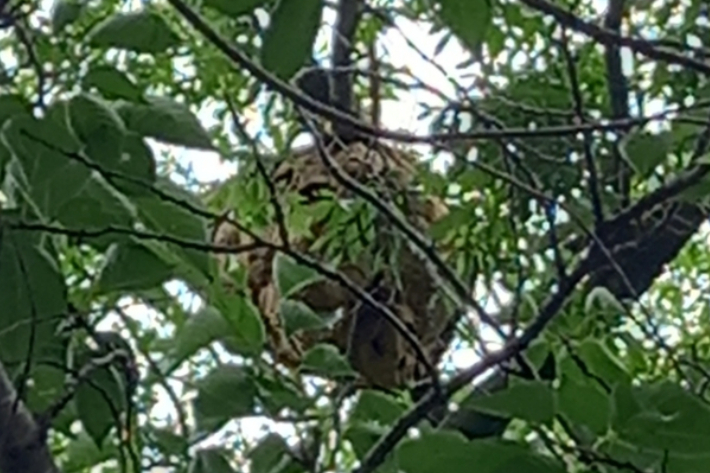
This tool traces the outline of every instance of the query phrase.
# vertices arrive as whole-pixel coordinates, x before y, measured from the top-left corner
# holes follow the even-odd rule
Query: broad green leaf
[[[221,448],[204,448],[197,451],[189,467],[188,473],[237,473],[230,465],[228,460],[231,456],[231,453]]]
[[[115,14],[91,30],[87,39],[92,46],[101,47],[111,47],[143,53],[154,54],[164,52],[170,48],[181,44],[180,39],[167,23],[164,18],[155,12],[146,10],[136,12]]]
[[[90,177],[90,170],[77,158],[81,145],[77,139],[72,135],[65,122],[59,121],[64,117],[58,113],[57,118],[51,117],[40,120],[27,116],[17,116],[5,122],[2,129],[2,141],[20,165],[12,170],[16,182],[21,183],[21,191],[37,210],[48,217],[55,217],[61,206],[78,194],[86,184]]]
[[[259,399],[269,413],[276,415],[284,408],[292,409],[297,412],[302,412],[313,402],[305,394],[291,383],[285,380],[269,378],[264,375],[256,379],[259,395]]]
[[[318,315],[303,302],[286,299],[281,301],[279,309],[281,318],[283,319],[286,332],[289,336],[299,330],[307,331],[327,328],[327,322],[323,317]]]
[[[558,406],[560,413],[573,423],[586,426],[594,433],[602,436],[610,426],[611,414],[611,398],[597,385],[592,381],[584,383],[566,377],[561,382],[557,395]]]
[[[6,363],[18,363],[41,356],[48,356],[55,345],[61,342],[55,338],[55,331],[61,319],[67,312],[67,290],[64,277],[60,270],[56,251],[48,240],[41,241],[42,234],[36,231],[21,230],[12,226],[23,224],[17,212],[9,209],[3,209],[0,221],[0,300],[2,302],[2,315],[0,319],[0,360]],[[32,348],[32,354],[27,353]]]
[[[277,253],[273,261],[273,273],[280,296],[284,299],[294,295],[306,287],[314,283],[323,279],[323,276],[314,269],[297,263],[294,259],[287,255],[281,253]]]
[[[351,415],[350,420],[369,421],[373,421],[383,425],[389,425],[395,422],[405,411],[405,407],[389,395],[378,391],[370,390],[366,390],[361,392],[356,405]]]
[[[586,297],[584,311],[590,314],[596,302],[599,302],[602,308],[611,308],[623,313],[625,310],[620,301],[606,288],[602,286],[597,286],[592,289]]]
[[[312,52],[315,39],[321,23],[321,16],[324,3],[320,0],[280,0],[271,17],[270,23],[264,34],[261,55],[262,66],[283,80],[289,80],[301,68],[305,65]]]
[[[101,446],[97,446],[95,441],[89,435],[86,431],[82,430],[78,434],[67,437],[70,439],[61,460],[61,471],[65,473],[82,473],[99,464],[114,458],[118,455],[117,450],[110,438],[106,439]]]
[[[116,163],[121,160],[126,129],[119,115],[99,98],[89,94],[75,95],[69,102],[68,109],[70,124],[77,137],[86,145],[84,151],[89,158],[100,165],[104,163]]]
[[[211,432],[217,430],[229,420],[253,414],[256,404],[256,385],[244,368],[238,365],[228,364],[217,367],[213,370],[203,379],[198,382],[198,393],[194,403],[196,422],[200,432]]]
[[[251,12],[258,7],[272,3],[274,0],[204,0],[204,6],[212,7],[224,14],[235,17]]]
[[[659,452],[671,452],[681,454],[706,454],[710,448],[710,408],[694,394],[670,382],[665,382],[657,385],[643,385],[633,390],[633,395],[643,406],[643,410],[630,417],[624,422],[616,425],[616,429],[621,438],[643,449],[655,450]]]
[[[197,118],[185,105],[166,97],[149,96],[145,98],[145,103],[136,103],[123,101],[116,104],[116,110],[123,119],[127,128],[144,137],[150,137],[171,144],[192,148],[210,150],[214,149],[209,135]]]
[[[154,187],[159,192],[148,195],[137,195],[131,198],[136,205],[139,216],[148,229],[156,233],[167,235],[186,241],[205,244],[208,237],[206,219],[199,214],[205,211],[204,207],[195,197],[184,190],[168,179],[161,179],[156,182]],[[177,269],[181,277],[189,283],[200,285],[206,285],[211,271],[209,254],[201,248],[189,248],[168,242],[167,247],[172,253],[172,258],[183,263]],[[171,255],[163,255],[163,259],[167,260]]]
[[[84,9],[85,4],[79,0],[56,0],[52,9],[52,14],[51,19],[53,31],[55,34],[60,32],[78,19]]]
[[[134,133],[130,132],[124,137],[122,158],[116,162],[103,162],[103,168],[112,172],[105,175],[106,179],[117,189],[129,197],[151,195],[151,190],[157,179],[157,164],[151,148],[145,142],[143,138]]]
[[[32,388],[26,392],[27,398],[25,402],[28,408],[33,412],[43,412],[55,403],[57,398],[63,395],[66,378],[66,374],[64,370],[57,366],[53,366],[46,364],[38,364],[37,366],[33,366],[30,374],[32,381]],[[60,358],[55,361],[60,362]]]
[[[643,178],[647,177],[656,167],[667,159],[672,141],[672,135],[668,132],[653,134],[641,131],[629,134],[623,140],[620,147],[625,158],[633,167],[638,175]]]
[[[474,409],[488,414],[518,418],[536,423],[547,423],[553,420],[556,410],[555,399],[551,389],[547,384],[541,381],[520,381],[505,389],[488,395],[471,397],[462,407]]]
[[[447,472],[458,473],[470,472],[474,464],[476,473],[502,473],[514,471],[523,473],[566,473],[566,467],[550,456],[537,454],[522,445],[502,440],[482,440],[471,443],[457,433],[440,431],[438,432],[426,433],[416,440],[404,440],[398,449],[398,457],[401,468],[408,473],[428,473],[441,470],[445,464]]]
[[[230,326],[226,319],[220,314],[218,310],[211,306],[207,306],[195,314],[191,315],[184,324],[178,331],[174,338],[171,353],[174,363],[177,364],[193,355],[200,349],[208,346],[213,342],[228,334],[230,330]]]
[[[437,0],[440,7],[438,15],[441,19],[471,52],[476,53],[485,39],[488,30],[492,22],[492,8],[490,0]]]
[[[143,98],[143,91],[124,73],[110,65],[97,65],[92,67],[83,79],[82,83],[85,88],[96,87],[104,97],[115,100],[122,99],[131,102],[141,102]]]
[[[77,387],[75,399],[78,416],[87,432],[98,446],[102,444],[110,430],[120,417],[117,417],[125,410],[126,404],[125,386],[119,379],[114,369],[109,366],[102,366],[93,369],[86,380]],[[82,355],[79,359],[86,358]],[[86,364],[90,361],[85,359]]]
[[[168,281],[173,275],[173,266],[167,263],[138,240],[131,238],[111,246],[107,252],[105,262],[100,272],[96,286],[97,294],[105,294],[113,292],[130,292],[148,289]]]
[[[147,426],[148,435],[155,438],[157,448],[163,453],[167,455],[182,455],[186,454],[189,447],[188,439],[172,431],[168,428],[156,428],[153,426]]]
[[[617,382],[630,382],[630,376],[626,371],[622,362],[600,341],[592,338],[588,338],[583,341],[577,349],[579,357],[584,362],[591,373],[601,378],[610,384]]]
[[[287,468],[293,460],[290,454],[290,450],[284,439],[279,435],[275,433],[270,433],[260,440],[258,444],[249,452],[248,457],[251,461],[250,473],[288,473],[293,470]],[[299,468],[294,471],[301,471]]]
[[[356,374],[345,357],[339,353],[335,346],[327,344],[318,344],[306,352],[300,369],[308,372],[327,377],[334,377],[355,376]]]
[[[131,229],[136,216],[136,211],[132,203],[105,180],[102,176],[92,173],[77,194],[58,208],[55,216],[57,221],[69,228],[79,231],[103,231],[110,227]],[[107,235],[109,239],[124,238],[126,236]]]
[[[221,286],[217,285],[212,288],[210,300],[214,307],[218,309],[229,323],[230,329],[223,340],[227,348],[244,356],[257,356],[262,352],[266,337],[264,325],[258,310],[251,301],[242,295],[227,293]]]
[[[3,94],[5,95],[0,95],[0,128],[8,119],[18,115],[31,116],[31,107],[27,102],[24,97],[17,95]]]

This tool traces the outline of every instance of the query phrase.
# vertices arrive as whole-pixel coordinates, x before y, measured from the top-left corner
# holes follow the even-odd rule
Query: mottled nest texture
[[[347,146],[333,143],[326,148],[310,146],[294,151],[275,165],[270,176],[283,212],[287,215],[299,206],[301,214],[309,214],[302,209],[313,209],[306,230],[289,234],[289,245],[292,250],[308,255],[324,263],[337,262],[337,270],[378,302],[387,307],[418,340],[418,347],[428,359],[429,366],[437,366],[453,337],[453,323],[450,306],[437,289],[437,280],[425,257],[393,226],[391,219],[379,212],[349,185],[344,185],[336,173],[343,172],[372,191],[377,198],[397,210],[398,217],[419,232],[425,233],[432,224],[447,214],[446,206],[440,199],[415,192],[416,155],[384,144],[368,145],[357,142]],[[272,266],[276,249],[266,246],[236,255],[236,260],[246,269],[248,290],[263,319],[270,350],[277,362],[293,368],[299,365],[305,352],[318,343],[333,344],[361,375],[360,384],[390,389],[414,385],[427,376],[426,364],[416,353],[415,346],[385,316],[340,282],[325,278],[307,286],[290,298],[303,303],[330,323],[326,329],[299,331],[287,335],[280,309],[280,300]],[[226,221],[219,224],[214,232],[214,244],[237,247],[254,242],[251,237]],[[253,232],[265,240],[281,246],[283,233],[275,220]],[[228,255],[219,255],[220,267],[226,267]],[[328,162],[338,164],[334,174]]]

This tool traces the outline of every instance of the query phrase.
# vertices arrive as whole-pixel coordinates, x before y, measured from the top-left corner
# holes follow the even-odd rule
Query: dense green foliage
[[[226,208],[235,208],[243,222],[262,227],[277,218],[257,158],[289,149],[298,131],[295,106],[279,89],[324,48],[319,34],[330,34],[331,3],[320,0],[228,0],[180,1],[56,0],[49,10],[45,1],[0,0],[0,362],[28,409],[52,420],[48,445],[63,472],[160,471],[281,473],[348,471],[367,458],[364,471],[423,473],[438,471],[489,473],[620,472],[692,473],[710,466],[710,409],[706,389],[710,359],[710,261],[706,230],[698,219],[680,253],[671,255],[662,275],[631,304],[616,284],[568,286],[566,277],[585,255],[578,243],[605,220],[682,180],[664,201],[697,217],[707,197],[708,134],[710,23],[706,1],[612,1],[606,13],[593,1],[433,0],[371,1],[357,32],[357,50],[364,51],[407,24],[431,30],[431,36],[407,38],[412,56],[433,48],[430,63],[464,50],[456,71],[444,70],[438,81],[397,69],[389,62],[398,52],[381,49],[382,96],[394,101],[415,89],[440,89],[435,101],[422,104],[419,120],[430,125],[429,136],[392,132],[392,139],[422,144],[421,191],[447,200],[451,213],[429,230],[432,239],[452,249],[445,260],[476,298],[517,333],[540,322],[551,293],[568,290],[570,299],[535,331],[523,360],[535,368],[552,359],[556,380],[511,377],[507,387],[489,396],[469,397],[469,388],[451,394],[460,407],[513,419],[503,437],[469,440],[453,429],[436,429],[420,417],[419,432],[387,447],[391,454],[374,464],[372,447],[416,405],[410,393],[366,390],[346,398],[339,385],[322,379],[353,374],[345,356],[322,344],[309,351],[299,372],[276,369],[265,349],[266,333],[257,309],[245,294],[227,292],[219,280],[209,229]],[[197,181],[184,158],[199,151],[218,155],[240,173],[224,185]],[[317,272],[281,254],[272,269],[283,298],[318,276]],[[294,203],[286,222],[293,233],[304,232],[317,213],[347,220],[357,206],[301,208]],[[468,364],[485,357],[474,310],[459,325],[453,352],[478,351]],[[283,310],[288,331],[319,328],[323,321],[306,307],[287,300]],[[233,57],[196,25],[201,21],[236,48]],[[448,357],[441,376],[450,380],[457,372]],[[367,102],[367,82],[358,80],[355,94]],[[654,240],[649,251],[662,254],[663,240]],[[503,346],[498,338],[486,347],[488,353]],[[191,166],[206,166],[196,153]],[[430,164],[445,155],[447,166]],[[199,11],[197,24],[185,11]]]

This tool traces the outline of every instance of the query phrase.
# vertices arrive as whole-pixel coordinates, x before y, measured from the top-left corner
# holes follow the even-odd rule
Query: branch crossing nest
[[[277,164],[270,177],[278,191],[280,204],[285,214],[290,215],[297,208],[309,217],[305,231],[289,233],[288,243],[291,250],[310,255],[325,263],[335,261],[339,272],[390,310],[414,336],[431,367],[438,364],[453,336],[453,324],[428,264],[385,216],[378,212],[330,172],[317,147],[311,146],[294,152]],[[335,314],[333,323],[324,329],[287,334],[280,312],[281,301],[273,275],[272,266],[276,251],[273,247],[265,246],[236,255],[237,261],[246,269],[249,292],[263,319],[270,348],[277,362],[294,368],[300,364],[304,353],[318,343],[334,344],[361,375],[365,385],[387,388],[403,387],[426,377],[425,364],[415,354],[415,348],[385,316],[336,281],[325,279],[315,282],[290,297],[305,304],[316,313],[325,317]],[[411,227],[423,232],[448,211],[439,199],[419,195],[413,190],[416,156],[398,149],[380,144],[371,147],[359,142],[345,147],[330,145],[328,155],[344,173],[375,192],[379,199],[387,201]],[[214,244],[236,246],[253,243],[253,239],[229,222],[222,222],[214,229]],[[276,245],[282,245],[282,229],[271,219],[270,224],[253,232],[260,238]],[[226,268],[231,255],[217,255],[221,268]]]

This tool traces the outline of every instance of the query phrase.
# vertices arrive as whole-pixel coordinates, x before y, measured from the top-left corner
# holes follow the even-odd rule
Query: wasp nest
[[[262,314],[271,350],[277,361],[288,366],[298,366],[304,352],[317,343],[332,343],[345,355],[367,384],[387,388],[401,387],[425,377],[424,364],[417,357],[413,346],[384,316],[336,281],[322,280],[307,287],[293,297],[307,305],[317,314],[330,314],[340,311],[340,316],[327,330],[300,332],[287,336],[279,311],[279,295],[272,277],[273,247],[264,246],[238,255],[238,261],[247,269],[249,295]],[[393,226],[385,216],[373,211],[369,229],[359,228],[356,234],[371,236],[356,254],[341,259],[337,270],[393,312],[418,340],[431,365],[436,365],[448,346],[452,333],[449,315],[425,260]],[[411,227],[423,232],[447,212],[443,203],[435,198],[421,196],[413,191],[416,158],[409,153],[384,145],[367,146],[362,143],[355,143],[344,148],[331,145],[328,154],[343,173],[374,190],[380,199],[389,201]],[[331,172],[316,147],[309,147],[293,153],[276,166],[271,176],[281,195],[298,195],[310,205],[323,201],[315,197],[317,191],[338,202],[343,207],[363,200]],[[348,232],[333,228],[336,223],[331,214],[312,222],[306,236],[289,237],[289,249],[309,254],[323,261],[333,261],[333,254],[323,242],[330,235]],[[237,246],[252,243],[252,239],[227,221],[215,228],[215,244]],[[257,233],[260,238],[276,245],[282,245],[279,226],[275,223]],[[345,242],[338,249],[340,255],[357,245]]]

